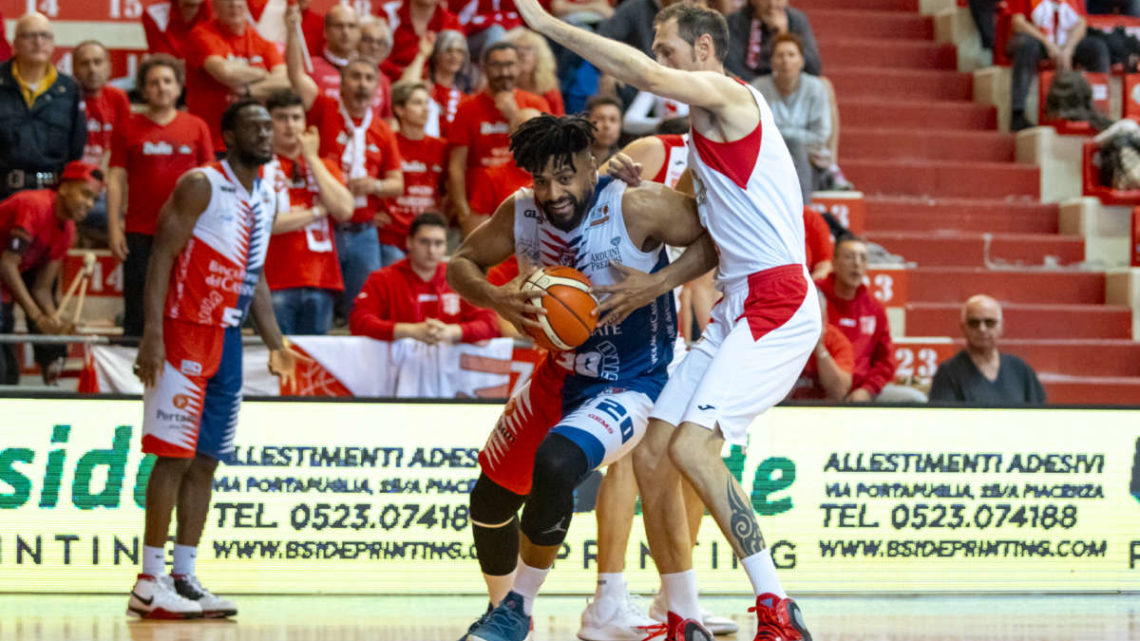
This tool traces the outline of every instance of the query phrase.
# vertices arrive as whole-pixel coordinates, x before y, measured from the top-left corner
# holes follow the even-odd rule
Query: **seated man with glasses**
[[[930,396],[931,401],[952,401],[991,405],[1018,404],[1043,404],[1046,399],[1044,390],[1033,369],[1017,356],[999,353],[997,342],[1002,334],[1002,311],[998,302],[987,295],[975,295],[968,299],[963,307],[961,329],[967,343],[966,348],[940,365],[934,376]]]

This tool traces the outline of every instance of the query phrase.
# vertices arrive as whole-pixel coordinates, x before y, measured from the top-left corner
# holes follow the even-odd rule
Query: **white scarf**
[[[342,101],[338,101],[339,109],[345,124],[345,129],[351,136],[343,151],[341,158],[342,166],[347,169],[349,179],[358,178],[367,176],[365,165],[366,133],[370,126],[373,116],[373,110],[368,108],[360,126],[356,126],[353,119],[348,113]],[[367,197],[358,195],[354,200],[354,207],[359,208],[367,206]]]

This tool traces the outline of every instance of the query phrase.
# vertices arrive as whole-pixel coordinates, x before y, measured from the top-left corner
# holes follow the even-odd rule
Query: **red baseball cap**
[[[103,173],[97,165],[80,161],[73,161],[67,164],[60,178],[60,182],[74,180],[87,181],[97,188],[102,188],[104,179]]]

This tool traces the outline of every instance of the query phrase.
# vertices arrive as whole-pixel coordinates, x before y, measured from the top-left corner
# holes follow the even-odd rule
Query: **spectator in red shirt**
[[[1049,59],[1059,71],[1069,70],[1076,66],[1094,72],[1108,72],[1110,65],[1109,51],[1103,40],[1087,36],[1087,24],[1084,0],[1010,0],[1012,34],[1007,45],[1007,53],[1012,60],[1012,72],[1010,89],[1011,105],[1011,131],[1017,131],[1032,126],[1025,115],[1025,106],[1030,83],[1036,75],[1039,61]]]
[[[244,95],[264,100],[275,91],[289,86],[283,57],[274,44],[262,38],[248,21],[248,9],[246,0],[213,0],[217,17],[196,27],[191,33],[187,51],[188,72],[186,90],[187,109],[207,122],[211,129],[215,149],[221,151],[224,147],[220,129],[221,116],[227,105]]]
[[[187,47],[191,31],[197,26],[213,19],[213,10],[209,0],[162,0],[146,6],[141,18],[146,38],[148,52],[152,54],[159,53],[167,54],[184,60],[188,54]]]
[[[827,301],[823,293],[819,291],[819,301],[821,306],[823,330],[818,341],[789,397],[795,399],[824,399],[834,401],[842,401],[850,391],[854,366],[854,357],[851,343],[839,328],[828,322],[827,309]]]
[[[82,91],[80,109],[85,113],[87,137],[83,160],[98,167],[106,176],[111,152],[111,143],[114,133],[120,130],[130,116],[130,107],[128,95],[120,89],[107,85],[110,74],[110,63],[108,53],[102,44],[93,40],[80,42],[73,50],[73,74]],[[90,238],[99,246],[107,245],[107,206],[105,196],[102,192],[94,208],[79,226],[80,233]]]
[[[430,97],[424,83],[399,82],[393,89],[393,107],[399,126],[396,137],[401,157],[405,191],[388,203],[387,219],[379,228],[382,265],[387,266],[405,257],[404,248],[411,223],[416,216],[423,213],[443,211],[443,180],[447,157],[447,141],[427,135],[424,128],[428,119]]]
[[[832,257],[834,250],[834,244],[829,225],[820,213],[805,205],[803,212],[803,217],[805,229],[806,259],[805,263],[814,280],[820,280],[832,272]]]
[[[154,54],[142,62],[136,76],[136,84],[146,103],[146,111],[129,116],[112,142],[107,188],[109,246],[114,256],[123,263],[124,336],[141,337],[144,327],[143,295],[147,268],[157,224],[159,210],[173,191],[178,178],[185,172],[214,160],[214,149],[209,128],[201,118],[175,108],[184,82],[183,62],[167,54]]]
[[[514,44],[518,53],[518,67],[517,88],[544,97],[550,107],[550,113],[556,116],[566,115],[562,94],[560,90],[555,59],[548,43],[542,36],[526,28],[520,27],[507,32],[503,40]]]
[[[324,44],[317,54],[311,56],[313,70],[311,75],[322,94],[335,98],[339,96],[340,71],[357,52],[361,36],[359,19],[354,9],[350,6],[338,4],[333,6],[324,17]],[[296,37],[297,33],[295,27],[287,30],[286,41],[286,56],[288,65],[291,50],[288,43]]]
[[[402,77],[402,81],[425,81],[432,99],[426,131],[430,135],[447,139],[450,126],[454,119],[460,103],[467,95],[470,83],[465,71],[470,63],[466,38],[460,31],[444,30],[433,36],[429,35],[422,38],[416,56],[405,69]]]
[[[350,320],[350,328],[353,335],[361,335],[384,341],[412,338],[429,344],[479,341],[499,336],[498,324],[494,312],[472,306],[451,290],[446,280],[446,221],[435,212],[418,215],[412,223],[407,241],[408,257],[371,275],[358,296]]]
[[[290,89],[272,95],[266,105],[273,121],[275,151],[281,174],[288,183],[290,209],[275,220],[265,266],[266,281],[272,293],[275,314],[282,333],[296,335],[326,335],[332,326],[334,298],[343,286],[331,223],[349,221],[353,212],[353,197],[344,184],[344,178],[337,159],[319,156],[320,138],[315,127],[306,128],[303,100]]]
[[[438,34],[442,30],[458,30],[463,29],[457,16],[446,9],[442,0],[404,0],[389,14],[389,24],[392,30],[393,43],[391,53],[381,66],[382,71],[394,82],[400,79],[405,69],[415,58],[425,36]]]
[[[3,62],[12,57],[12,49],[6,38],[5,30],[0,30],[0,62]],[[0,14],[0,24],[4,24],[2,12]]]
[[[376,117],[372,104],[381,74],[374,60],[357,57],[343,67],[339,99],[334,99],[320,94],[312,79],[294,65],[290,65],[289,77],[308,110],[308,123],[317,127],[321,143],[320,156],[338,159],[354,199],[354,214],[350,221],[337,223],[335,237],[345,290],[335,306],[337,314],[346,319],[356,295],[369,275],[382,266],[376,224],[385,222],[387,214],[383,200],[403,194],[404,186],[399,150],[395,135],[383,119]],[[287,18],[295,14],[292,8],[287,11]]]
[[[827,299],[827,316],[843,333],[851,343],[855,362],[851,390],[844,399],[850,402],[926,402],[925,395],[912,388],[892,384],[897,366],[885,309],[881,302],[875,299],[864,282],[867,266],[867,249],[865,241],[853,235],[845,235],[836,242],[833,259],[833,272],[826,278],[815,282]]]
[[[518,70],[518,55],[514,44],[499,42],[488,47],[483,57],[483,71],[487,79],[486,90],[465,99],[460,105],[456,117],[448,133],[448,139],[452,146],[450,154],[448,190],[459,226],[464,227],[471,212],[468,202],[473,186],[480,183],[486,170],[510,161],[509,138],[510,124],[520,109],[531,108],[546,113],[551,112],[548,103],[542,97],[515,88]]]
[[[91,209],[102,187],[102,174],[98,167],[78,160],[67,165],[61,175],[58,191],[47,189],[19,191],[0,203],[0,333],[12,333],[14,326],[13,303],[18,303],[23,310],[31,333],[72,334],[75,328],[70,322],[55,318],[56,310],[54,295],[63,260],[75,238],[75,223],[81,221]],[[36,349],[36,359],[43,370],[45,383],[53,385],[61,369],[58,363],[67,352],[63,349]],[[11,348],[6,346],[0,357],[0,384],[17,384],[19,374]],[[25,279],[32,279],[30,291]]]
[[[348,5],[335,5],[325,16],[325,46],[320,54],[311,58],[313,71],[310,75],[321,94],[334,99],[339,98],[341,73],[347,63],[358,57],[368,57],[359,53],[363,30],[356,12]],[[287,24],[285,58],[289,77],[307,73],[304,66],[303,49],[297,35],[297,28],[290,26],[297,17],[295,10],[289,9],[286,14]],[[387,119],[391,118],[390,85],[386,77],[380,75],[379,86],[372,99],[371,105],[377,117]]]
[[[465,28],[471,56],[475,59],[482,59],[488,47],[500,41],[506,33],[512,29],[523,26],[523,22],[518,12],[514,0],[450,0],[450,6],[459,17]],[[457,4],[463,8],[456,8]]]

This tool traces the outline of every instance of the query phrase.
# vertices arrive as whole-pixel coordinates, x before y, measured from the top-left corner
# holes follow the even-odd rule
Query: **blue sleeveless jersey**
[[[665,245],[645,253],[629,239],[621,205],[626,184],[606,176],[599,179],[586,214],[576,229],[565,232],[549,223],[536,203],[531,188],[523,188],[515,193],[515,245],[520,271],[524,273],[535,267],[561,265],[573,267],[587,276],[594,285],[612,285],[621,277],[610,263],[619,263],[644,272],[656,272],[669,264]],[[569,411],[585,400],[607,389],[624,389],[642,392],[655,400],[667,381],[667,368],[673,357],[673,344],[677,330],[677,318],[672,293],[666,293],[630,315],[616,327],[598,327],[585,343],[573,351],[551,354],[549,359],[566,374],[561,391],[564,411]]]

